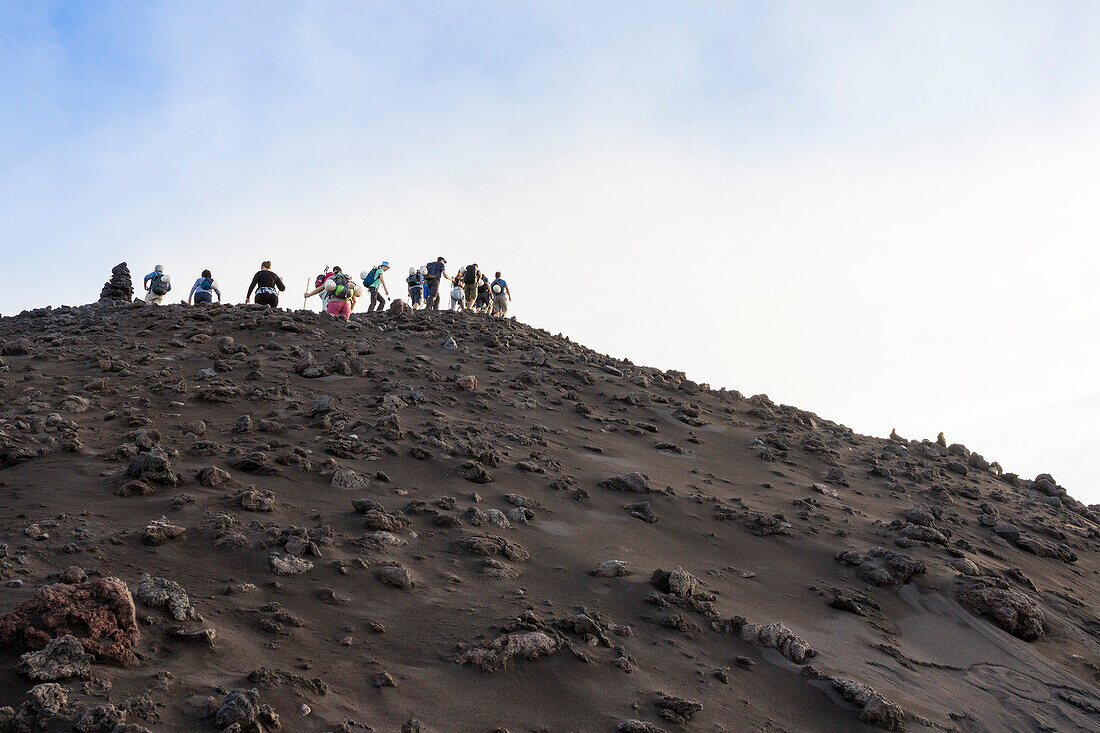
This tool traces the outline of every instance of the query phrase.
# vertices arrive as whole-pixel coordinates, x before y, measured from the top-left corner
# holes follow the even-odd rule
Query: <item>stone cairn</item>
[[[133,298],[134,293],[131,276],[127,263],[123,262],[112,269],[111,279],[104,285],[100,295],[100,301],[109,300],[125,302],[130,302]]]

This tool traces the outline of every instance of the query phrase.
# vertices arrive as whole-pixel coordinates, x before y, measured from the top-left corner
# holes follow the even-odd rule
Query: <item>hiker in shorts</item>
[[[350,320],[351,311],[354,306],[355,296],[354,284],[348,276],[342,272],[341,267],[335,266],[332,270],[330,276],[323,281],[322,285],[311,291],[304,294],[305,299],[323,292],[328,292],[325,309],[329,315]],[[333,283],[330,289],[329,282]]]
[[[386,296],[389,296],[388,288],[384,281],[383,273],[390,269],[389,261],[383,261],[379,266],[374,268],[368,272],[362,273],[363,283],[370,292],[371,302],[368,309],[368,313],[375,311],[376,304],[378,312],[384,310],[386,299],[378,293],[379,285],[385,292]]]
[[[478,266],[476,263],[466,267],[462,278],[463,282],[465,301],[465,307],[468,309],[473,309],[477,297],[478,285],[481,278],[481,274]]]
[[[508,304],[511,299],[510,290],[506,282],[501,277],[501,272],[495,272],[495,280],[491,283],[491,288],[493,295],[493,302],[492,315],[498,317],[503,317],[507,314],[508,308]]]
[[[424,272],[426,272],[426,268],[420,268],[410,267],[409,271],[409,275],[406,279],[411,306],[414,310],[420,307],[423,297]]]
[[[261,269],[255,273],[247,293],[245,303],[249,303],[255,289],[255,303],[273,308],[277,308],[279,304],[279,292],[285,290],[285,285],[279,276],[271,271],[271,261],[266,261],[261,264]]]
[[[162,265],[157,264],[153,272],[143,278],[143,286],[146,291],[145,302],[151,305],[160,305],[165,297],[171,289],[170,278],[168,275],[164,274]]]
[[[490,281],[486,275],[482,275],[477,286],[477,295],[474,304],[474,311],[481,313],[487,313],[491,311],[491,292]]]
[[[439,290],[442,280],[452,280],[447,274],[445,269],[446,261],[441,255],[437,260],[426,265],[427,270],[425,278],[427,287],[428,287],[426,308],[437,311],[439,308],[439,303],[440,299]]]
[[[221,302],[222,298],[217,281],[213,279],[212,275],[210,270],[203,270],[200,277],[194,284],[190,292],[188,300],[188,304],[194,303],[195,305],[212,303],[214,294],[216,294],[218,302]]]

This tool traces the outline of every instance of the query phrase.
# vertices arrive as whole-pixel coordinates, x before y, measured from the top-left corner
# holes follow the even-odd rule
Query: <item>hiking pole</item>
[[[311,279],[307,276],[307,286],[304,292],[307,293],[310,291],[310,287]],[[308,296],[303,298],[303,310],[307,310],[307,304]]]

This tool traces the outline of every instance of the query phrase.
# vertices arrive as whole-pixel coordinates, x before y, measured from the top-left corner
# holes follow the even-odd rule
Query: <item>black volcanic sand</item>
[[[1100,730],[1100,586],[1097,582],[1100,512],[1070,499],[1051,477],[1020,480],[958,444],[866,437],[799,409],[693,383],[682,374],[635,366],[513,321],[450,313],[358,315],[349,326],[316,313],[272,311],[256,306],[162,307],[105,304],[37,311],[0,320],[0,621],[22,630],[18,607],[63,578],[80,590],[103,578],[120,578],[134,595],[139,635],[130,667],[97,657],[85,673],[39,688],[19,658],[44,644],[10,639],[0,654],[0,730],[117,730],[194,731],[234,724],[230,729],[306,731],[667,731],[1012,730]],[[195,610],[158,606],[139,585],[176,582]]]

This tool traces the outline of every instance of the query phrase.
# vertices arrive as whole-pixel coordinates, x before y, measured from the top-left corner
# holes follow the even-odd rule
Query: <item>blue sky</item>
[[[210,266],[230,298],[239,301],[258,260],[271,258],[292,284],[327,263],[360,270],[386,257],[402,268],[444,254],[453,265],[471,259],[505,272],[515,290],[518,317],[609,352],[811,409],[863,432],[931,437],[940,430],[1027,476],[1049,470],[1077,495],[1100,502],[1100,486],[1088,459],[1100,437],[1097,257],[1100,96],[1100,6],[1093,3],[701,2],[686,3],[148,2],[13,2],[0,3],[0,248],[4,258],[0,311],[94,300],[113,263],[127,259],[137,274],[161,261],[182,285]],[[69,290],[44,292],[25,273],[60,269]]]

